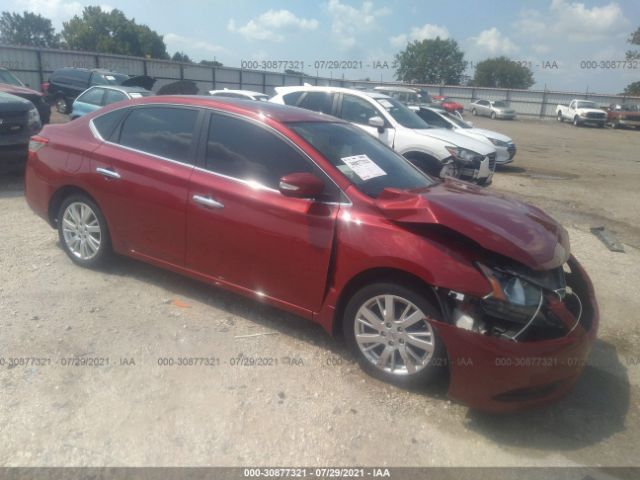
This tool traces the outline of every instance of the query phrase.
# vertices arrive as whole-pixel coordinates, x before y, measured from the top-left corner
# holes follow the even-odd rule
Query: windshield
[[[417,114],[398,101],[392,98],[377,98],[376,101],[401,125],[407,128],[414,129],[426,129],[430,128],[428,124],[423,121]]]
[[[492,103],[494,107],[503,108],[509,107],[508,106],[508,104],[506,102],[502,101],[496,101]]]
[[[312,122],[290,123],[290,128],[304,139],[329,161],[360,190],[370,197],[377,198],[385,188],[412,189],[427,187],[434,184],[434,180],[424,174],[408,162],[405,158],[394,152],[379,141],[359,129],[348,124],[338,123]]]
[[[459,117],[457,115],[446,112],[447,113],[443,113],[447,118],[449,120],[454,123],[458,126],[462,128],[468,129],[472,128],[471,126],[464,121]]]
[[[14,75],[9,71],[7,70],[0,70],[0,83],[3,83],[17,86],[24,87],[25,85]]]
[[[595,102],[587,101],[580,101],[578,102],[577,103],[577,108],[598,108],[597,104]]]

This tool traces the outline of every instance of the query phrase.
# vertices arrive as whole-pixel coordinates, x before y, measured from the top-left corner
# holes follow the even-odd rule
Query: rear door
[[[191,182],[187,211],[187,267],[205,275],[259,296],[275,300],[282,306],[303,315],[319,310],[325,291],[336,220],[341,192],[311,160],[282,136],[264,125],[245,118],[222,113],[212,113],[207,126],[200,167],[195,169]],[[280,177],[288,173],[313,172],[325,181],[325,194],[322,201],[286,197],[277,190]]]
[[[185,249],[186,206],[189,183],[193,168],[196,141],[195,137],[203,112],[198,108],[158,104],[132,107],[107,141],[91,154],[91,165],[95,191],[118,241],[120,249],[176,265],[184,265]]]

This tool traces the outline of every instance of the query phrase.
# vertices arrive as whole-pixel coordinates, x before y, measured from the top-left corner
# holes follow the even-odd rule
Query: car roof
[[[401,86],[377,86],[373,88],[375,89],[373,90],[383,91],[389,91],[403,93],[418,93],[418,91],[412,88]]]
[[[96,85],[91,87],[92,90],[98,88],[114,90],[120,91],[126,93],[145,93],[150,91],[142,87],[136,86],[130,86],[108,85]]]
[[[195,106],[213,108],[250,116],[265,116],[278,122],[284,123],[291,122],[322,122],[345,123],[344,121],[328,115],[300,108],[268,102],[258,102],[254,100],[204,95],[175,95],[159,96],[155,95],[129,101],[130,105],[157,104]]]
[[[293,86],[275,87],[276,94],[285,94],[298,91],[305,92],[312,92],[314,91],[336,93],[349,93],[358,96],[365,96],[376,99],[383,98],[389,99],[393,98],[389,96],[374,90],[358,90],[341,87],[327,86],[316,86],[306,85],[304,86]]]
[[[210,90],[209,93],[210,95],[214,95],[218,93],[232,93],[244,95],[249,96],[268,96],[268,95],[262,92],[245,90],[225,89],[221,89],[223,90]]]

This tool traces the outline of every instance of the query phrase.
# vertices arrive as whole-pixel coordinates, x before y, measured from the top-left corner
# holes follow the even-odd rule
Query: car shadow
[[[519,166],[511,165],[496,165],[496,170],[501,173],[512,174],[519,174],[526,173],[528,170],[525,168]]]
[[[614,435],[626,430],[625,423],[631,404],[631,390],[626,368],[620,361],[615,346],[609,343],[598,340],[594,344],[589,363],[582,373],[572,391],[562,400],[554,404],[528,411],[505,415],[492,415],[470,410],[467,414],[466,427],[488,438],[496,443],[511,447],[527,448],[543,451],[572,451],[596,444]]]
[[[0,198],[12,198],[24,196],[24,173],[20,168],[20,170],[8,172],[0,172]]]

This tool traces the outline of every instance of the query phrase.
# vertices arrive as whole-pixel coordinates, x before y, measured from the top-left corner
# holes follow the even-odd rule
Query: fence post
[[[262,92],[266,94],[266,72],[263,72],[262,79]]]
[[[147,60],[145,59],[143,59],[143,73],[146,77],[148,75],[147,62]]]
[[[214,66],[212,66],[212,78],[213,90],[216,90],[216,67]]]
[[[94,55],[95,67],[96,68],[100,68],[100,56],[98,55]]]
[[[180,74],[180,79],[181,81],[184,80],[184,66],[181,62],[179,66]]]
[[[40,82],[40,89],[42,88],[41,86],[44,81],[44,75],[42,61],[41,55],[41,51],[40,50],[36,50],[36,57],[38,72]],[[42,92],[45,93],[46,95],[46,92]]]
[[[239,74],[239,89],[242,90],[243,88],[243,71],[244,70],[240,69]]]
[[[547,92],[546,87],[546,83],[544,89],[543,94],[540,111],[539,118],[541,118],[542,119],[544,115],[546,104]]]

